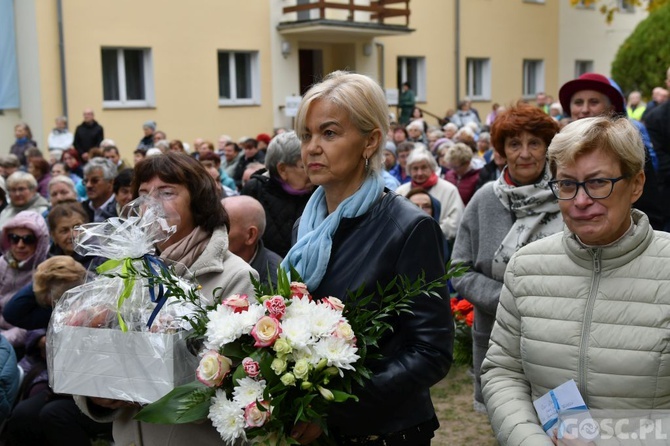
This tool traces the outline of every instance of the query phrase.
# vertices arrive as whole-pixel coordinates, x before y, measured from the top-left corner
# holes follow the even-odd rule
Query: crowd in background
[[[250,265],[263,281],[276,282],[276,269],[291,248],[294,228],[315,189],[307,176],[301,155],[301,136],[284,128],[236,140],[226,134],[213,139],[198,138],[190,144],[171,138],[152,121],[145,122],[131,161],[123,159],[113,139],[109,139],[90,108],[72,134],[64,117],[58,117],[44,149],[37,147],[28,124],[22,122],[15,127],[16,142],[0,160],[0,363],[2,379],[0,406],[3,435],[12,445],[33,444],[49,437],[51,444],[88,444],[91,438],[111,436],[111,423],[96,423],[83,415],[71,397],[56,395],[49,391],[45,360],[45,336],[51,306],[65,290],[83,282],[104,259],[83,257],[74,250],[73,233],[78,225],[123,215],[124,206],[142,191],[136,178],[134,166],[150,166],[152,157],[188,157],[203,167],[192,170],[208,185],[213,180],[216,196],[227,213],[228,250]],[[483,120],[467,99],[435,124],[429,123],[415,102],[409,83],[402,86],[398,123],[392,115],[383,153],[382,175],[387,192],[396,191],[436,219],[444,237],[439,247],[446,261],[450,256],[469,265],[470,273],[454,282],[455,291],[475,305],[475,407],[485,412],[480,370],[488,347],[506,267],[512,255],[523,245],[563,230],[558,204],[548,185],[553,176],[544,160],[553,136],[572,121],[607,113],[590,110],[594,98],[586,98],[580,110],[575,99],[583,89],[604,95],[612,113],[629,116],[645,142],[645,188],[635,206],[646,213],[654,229],[668,230],[670,206],[665,205],[670,186],[670,162],[668,90],[656,87],[647,103],[642,103],[640,92],[630,92],[627,103],[615,82],[592,72],[562,86],[558,101],[540,92],[532,103],[496,104]]]

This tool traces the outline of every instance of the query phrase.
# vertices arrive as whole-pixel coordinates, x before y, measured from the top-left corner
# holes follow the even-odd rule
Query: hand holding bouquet
[[[314,300],[303,283],[289,281],[287,273],[279,269],[277,290],[266,288],[255,281],[256,297],[237,295],[226,297],[213,307],[202,308],[196,317],[190,319],[196,335],[202,338],[203,349],[196,373],[198,381],[174,390],[159,401],[144,408],[135,418],[142,421],[160,423],[186,423],[209,418],[224,440],[230,443],[247,440],[263,444],[298,444],[289,434],[298,422],[316,423],[327,433],[325,420],[329,404],[358,398],[353,393],[353,383],[361,384],[371,375],[363,362],[384,333],[392,328],[386,319],[391,315],[411,311],[411,299],[445,285],[446,277],[427,283],[421,278],[414,282],[399,277],[381,291],[384,297],[374,302],[372,296],[349,295],[350,304],[345,305],[337,296]]]

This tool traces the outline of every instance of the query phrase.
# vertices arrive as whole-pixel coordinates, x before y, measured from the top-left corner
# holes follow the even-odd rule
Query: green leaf
[[[165,424],[179,424],[195,422],[206,419],[209,412],[210,400],[214,393],[214,389],[209,388],[198,381],[177,387],[157,401],[145,406],[135,415],[134,419],[150,423]]]
[[[333,393],[335,402],[343,402],[348,400],[351,399],[355,401],[359,401],[358,397],[355,396],[355,395],[344,392],[337,390],[331,389],[332,394]]]

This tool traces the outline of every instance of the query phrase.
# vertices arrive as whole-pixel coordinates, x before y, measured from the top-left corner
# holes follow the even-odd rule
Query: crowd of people
[[[612,79],[590,72],[561,86],[558,103],[541,92],[534,103],[495,104],[483,121],[467,99],[435,126],[428,123],[415,103],[409,84],[402,85],[400,122],[391,122],[382,89],[366,76],[336,71],[311,88],[301,101],[294,132],[282,129],[236,140],[224,134],[214,141],[198,138],[191,144],[167,137],[154,121],[146,121],[130,164],[88,108],[73,134],[65,117],[58,117],[46,150],[39,150],[26,123],[15,125],[16,142],[0,160],[0,408],[1,436],[11,444],[89,445],[92,438],[112,438],[121,445],[150,440],[150,444],[187,444],[195,435],[214,445],[218,435],[210,424],[189,424],[168,430],[132,420],[136,407],[119,401],[57,395],[49,389],[45,353],[46,329],[53,305],[65,291],[90,279],[104,259],[77,254],[72,236],[77,226],[123,215],[125,205],[143,194],[157,197],[175,218],[176,233],[156,248],[161,257],[190,267],[208,297],[216,290],[253,295],[250,275],[276,285],[278,265],[296,267],[315,297],[342,296],[361,287],[371,292],[397,275],[440,277],[449,258],[469,269],[432,296],[415,301],[411,312],[393,320],[395,331],[379,346],[382,356],[371,364],[372,381],[359,390],[359,402],[340,405],[328,417],[329,433],[341,444],[372,444],[372,436],[397,444],[428,445],[438,424],[427,390],[449,371],[454,328],[448,301],[449,292],[474,304],[473,351],[474,409],[488,413],[500,444],[559,444],[562,440],[545,434],[534,412],[532,400],[573,378],[589,407],[597,409],[668,408],[670,387],[642,385],[645,380],[663,376],[665,317],[652,317],[669,309],[664,275],[670,255],[668,191],[670,187],[670,105],[665,88],[654,89],[652,100],[645,105],[636,91],[626,97]],[[321,436],[320,425],[298,424],[292,436],[303,445]],[[638,373],[610,358],[625,351]],[[632,314],[626,310],[639,302],[650,309]],[[643,328],[649,337],[633,343]]]

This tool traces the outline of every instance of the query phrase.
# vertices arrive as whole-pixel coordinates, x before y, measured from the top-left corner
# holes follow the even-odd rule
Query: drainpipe
[[[378,52],[378,57],[380,61],[380,66],[378,66],[378,67],[380,74],[380,84],[382,88],[386,88],[385,83],[385,73],[384,54],[385,48],[383,43],[376,42],[375,44],[377,48]]]
[[[455,92],[456,104],[460,103],[460,0],[455,0],[455,27],[454,25],[455,33]]]
[[[62,109],[62,115],[68,117],[67,89],[66,76],[65,58],[64,35],[63,23],[62,4],[62,0],[57,0],[58,29],[59,49],[60,70],[61,78]]]

